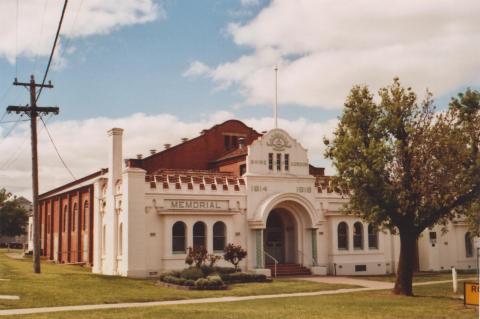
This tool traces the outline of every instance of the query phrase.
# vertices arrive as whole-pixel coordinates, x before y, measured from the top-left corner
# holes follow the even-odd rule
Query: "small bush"
[[[181,271],[175,270],[171,270],[173,271],[166,272],[161,274],[160,276],[160,280],[163,281],[164,281],[163,278],[167,276],[170,276],[179,278],[180,276]]]
[[[205,289],[208,285],[208,279],[204,278],[200,278],[195,281],[195,287],[197,287],[199,289]]]
[[[195,286],[195,281],[193,280],[185,280],[184,282],[184,286],[188,286],[192,287]]]
[[[208,253],[206,248],[202,246],[196,248],[188,247],[188,250],[187,255],[185,261],[188,265],[192,265],[194,263],[196,267],[200,267],[204,264],[207,259],[207,257]]]
[[[224,283],[220,276],[216,276],[218,275],[214,276],[208,276],[207,278],[209,282],[209,286],[214,287],[219,287],[224,285]]]
[[[229,274],[234,273],[238,270],[234,270],[236,269],[232,267],[222,267],[216,266],[218,267],[214,267],[215,272],[216,272],[220,274]]]
[[[224,283],[220,277],[218,276],[210,276],[206,278],[201,278],[195,281],[195,287],[198,289],[218,289],[224,287]]]
[[[227,283],[239,283],[258,282],[266,282],[268,278],[264,275],[260,274],[253,274],[237,272],[235,273],[225,274],[221,274],[220,276],[223,281]]]
[[[227,261],[233,264],[236,270],[238,269],[238,265],[247,255],[247,251],[243,249],[240,245],[236,245],[231,243],[225,247],[224,252],[223,258]]]
[[[204,277],[204,274],[200,268],[195,267],[191,267],[187,269],[185,269],[181,272],[180,277],[189,280],[196,280],[200,278]]]
[[[204,265],[203,264],[200,268],[204,275],[204,277],[206,277],[216,272],[215,268],[210,266]]]
[[[164,277],[162,281],[165,281],[163,282],[179,285],[183,285],[185,283],[185,279],[183,278],[179,278],[168,275]]]
[[[212,254],[208,254],[207,257],[207,259],[209,263],[208,265],[213,268],[217,261],[218,261],[223,257],[216,255]]]

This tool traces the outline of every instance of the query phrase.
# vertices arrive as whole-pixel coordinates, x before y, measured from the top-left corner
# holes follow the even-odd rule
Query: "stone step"
[[[277,277],[278,276],[300,276],[311,275],[311,271],[307,268],[299,264],[289,263],[287,264],[278,264],[276,270]],[[275,270],[275,265],[273,264],[267,264],[266,267],[267,268],[271,270],[272,276],[274,276]]]

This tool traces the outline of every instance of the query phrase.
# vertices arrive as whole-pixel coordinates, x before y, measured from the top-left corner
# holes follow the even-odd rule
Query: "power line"
[[[14,123],[10,129],[7,133],[3,138],[2,142],[6,140],[8,136],[12,133],[18,124],[19,122],[24,121],[21,118],[14,122]]]
[[[17,148],[13,154],[5,161],[0,165],[0,170],[7,169],[11,164],[15,162],[23,149],[29,137],[27,133],[24,138],[21,144],[18,145]]]
[[[49,138],[59,158],[63,165],[69,173],[73,179],[74,180],[76,180],[76,178],[70,169],[67,165],[64,160],[60,154],[56,145],[50,133],[42,116],[40,116],[40,119],[42,122]]]
[[[9,85],[7,89],[0,99],[0,104],[3,103],[4,99],[7,97],[10,92],[12,87],[10,86]]]
[[[0,119],[0,124],[1,122],[4,118],[5,118],[8,113],[6,110]]]
[[[72,23],[72,25],[70,29],[70,37],[67,37],[66,43],[65,44],[65,48],[68,48],[69,44],[70,44],[71,40],[73,37],[73,31],[74,31],[77,20],[78,17],[83,5],[84,0],[81,0],[75,15],[74,19]]]
[[[19,120],[5,121],[1,122],[3,121],[0,121],[0,125],[2,124],[6,124],[18,122],[22,122],[29,121],[28,119],[24,120]]]
[[[13,154],[5,161],[0,166],[0,170],[6,169],[17,160],[18,156],[22,153],[20,153],[23,149],[25,145],[29,138],[28,134],[26,135],[25,135],[23,140],[22,143],[17,145],[17,148]],[[49,114],[49,116],[46,120],[45,122],[47,123],[52,117],[52,114]],[[40,131],[42,131],[43,127],[42,128],[41,126]]]
[[[69,0],[65,0],[62,12],[58,26],[52,49],[42,82],[42,85],[39,90],[35,101],[37,102],[42,92],[43,87],[45,83],[49,70],[54,54],[56,46],[58,40],[66,9]]]

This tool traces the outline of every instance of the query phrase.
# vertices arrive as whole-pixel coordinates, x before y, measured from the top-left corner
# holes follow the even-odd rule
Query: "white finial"
[[[277,88],[277,81],[278,67],[276,64],[274,68],[275,74],[275,96],[274,113],[274,128],[278,128],[278,122],[277,109],[278,105]]]

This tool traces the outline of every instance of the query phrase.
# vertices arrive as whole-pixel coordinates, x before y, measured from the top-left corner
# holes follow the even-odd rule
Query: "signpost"
[[[478,283],[464,282],[464,304],[467,305],[474,305],[478,306],[479,304],[479,294],[480,286]]]

